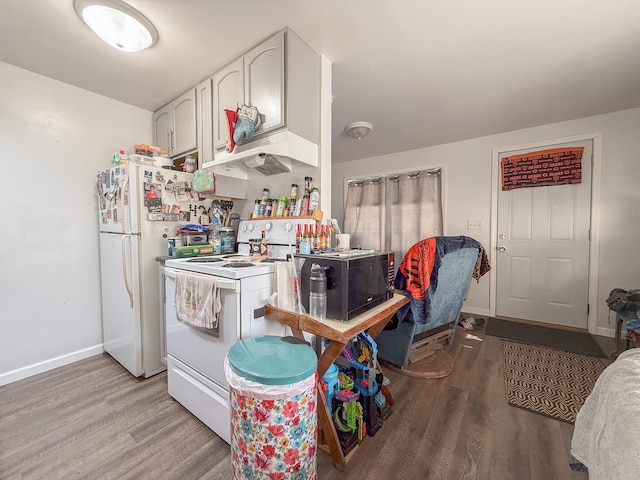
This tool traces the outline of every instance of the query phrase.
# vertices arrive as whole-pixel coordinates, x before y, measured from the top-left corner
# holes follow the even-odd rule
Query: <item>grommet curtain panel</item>
[[[358,180],[348,182],[343,224],[345,233],[351,234],[351,248],[371,249],[394,252],[399,264],[405,253],[414,243],[425,238],[443,234],[441,169],[437,169]]]

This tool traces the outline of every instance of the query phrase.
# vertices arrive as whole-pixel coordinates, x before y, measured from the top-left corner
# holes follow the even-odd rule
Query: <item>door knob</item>
[[[502,252],[503,252],[507,250],[506,246],[501,246],[497,249]]]

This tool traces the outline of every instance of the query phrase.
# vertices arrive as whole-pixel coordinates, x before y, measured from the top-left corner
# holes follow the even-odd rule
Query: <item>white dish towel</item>
[[[218,314],[221,308],[221,304],[219,291],[217,287],[217,278],[213,276],[195,275],[180,272],[176,272],[176,287],[174,301],[174,305],[179,319],[187,324],[208,329],[212,329],[217,328],[218,322]]]
[[[289,262],[276,262],[276,282],[277,302],[277,306],[282,309],[293,311],[295,311],[294,282],[294,277],[293,264]]]

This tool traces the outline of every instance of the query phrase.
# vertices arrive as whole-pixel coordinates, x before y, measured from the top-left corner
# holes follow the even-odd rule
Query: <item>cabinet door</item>
[[[199,164],[201,165],[205,162],[213,161],[213,144],[212,109],[212,90],[211,86],[212,82],[211,77],[196,86],[196,97],[197,113],[196,117],[197,121],[197,134],[198,154]]]
[[[245,79],[245,104],[257,107],[261,115],[262,123],[261,127],[256,131],[256,135],[270,131],[281,127],[285,125],[284,90],[284,31],[281,31],[247,53],[244,57]]]
[[[244,103],[244,96],[243,85],[244,81],[243,58],[241,57],[220,71],[213,75],[213,143],[215,151],[224,150],[228,137],[228,123],[224,109],[235,110]]]
[[[171,142],[170,137],[171,133],[170,108],[170,104],[168,104],[153,113],[153,124],[154,146],[156,146],[167,150],[167,155],[171,155]]]
[[[173,146],[172,156],[176,156],[186,152],[197,148],[196,117],[196,91],[194,87],[170,103],[173,117],[173,131],[172,148]]]

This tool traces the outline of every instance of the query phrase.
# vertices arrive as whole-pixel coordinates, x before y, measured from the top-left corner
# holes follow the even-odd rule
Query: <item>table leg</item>
[[[327,346],[321,356],[318,363],[318,405],[319,427],[322,433],[317,437],[324,440],[325,444],[328,448],[333,461],[334,466],[340,471],[344,470],[346,463],[343,451],[339,441],[335,427],[329,411],[325,395],[321,387],[320,381],[331,365],[340,354],[346,344],[331,340]]]

